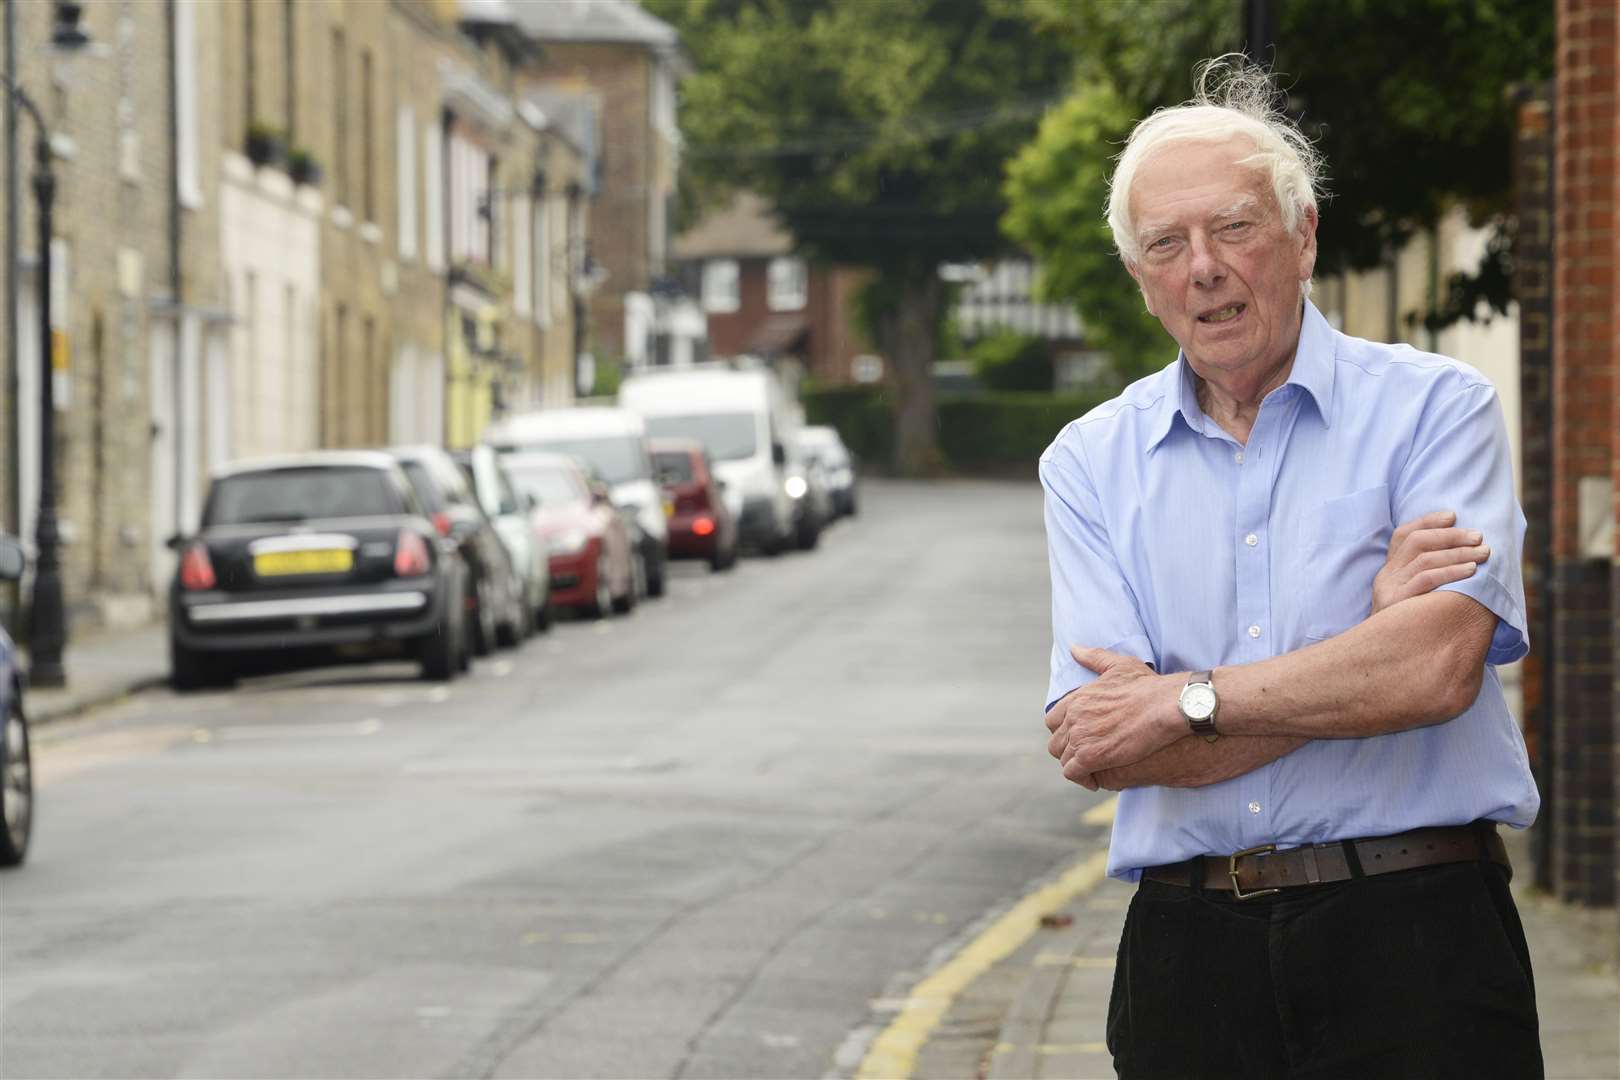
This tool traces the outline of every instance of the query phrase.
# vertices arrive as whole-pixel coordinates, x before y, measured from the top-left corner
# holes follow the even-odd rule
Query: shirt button
[[[1261,628],[1257,625],[1251,625],[1248,629],[1248,635],[1252,638],[1258,638],[1261,634]]]
[[[1241,451],[1234,452],[1234,461],[1240,465],[1244,463],[1245,457],[1244,453]]]
[[[1255,801],[1251,801],[1248,805],[1248,809],[1251,814],[1259,814],[1262,809],[1261,805]]]
[[[1258,538],[1256,534],[1250,533],[1245,538],[1245,543],[1252,548],[1258,544]]]

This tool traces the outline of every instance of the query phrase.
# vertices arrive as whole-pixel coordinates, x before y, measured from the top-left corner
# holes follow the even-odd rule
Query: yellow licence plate
[[[259,577],[276,576],[345,573],[353,567],[353,552],[346,549],[315,549],[264,553],[254,556],[254,571]]]

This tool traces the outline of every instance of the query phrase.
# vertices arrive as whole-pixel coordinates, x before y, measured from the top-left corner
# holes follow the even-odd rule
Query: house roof
[[[674,242],[674,255],[677,260],[712,258],[765,257],[789,254],[796,248],[794,238],[776,222],[770,204],[762,197],[749,192],[739,192],[728,207],[707,214],[694,226],[681,234]]]
[[[679,36],[673,27],[645,11],[632,0],[506,0],[505,6],[525,31],[541,40],[638,44],[659,48],[674,48],[679,46]]]

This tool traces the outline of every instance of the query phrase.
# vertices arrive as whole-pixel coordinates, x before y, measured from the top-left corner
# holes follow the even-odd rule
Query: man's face
[[[1267,176],[1237,161],[1253,152],[1252,144],[1240,138],[1224,143],[1173,143],[1141,164],[1129,195],[1141,256],[1130,271],[1141,287],[1148,308],[1178,343],[1199,375],[1222,384],[1222,376],[1263,383],[1292,358],[1300,328],[1300,284],[1312,273],[1316,251],[1314,210],[1304,213],[1293,232],[1285,229]]]

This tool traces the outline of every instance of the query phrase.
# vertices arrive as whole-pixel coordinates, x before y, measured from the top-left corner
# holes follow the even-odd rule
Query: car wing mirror
[[[772,448],[772,455],[774,463],[780,466],[787,464],[787,456],[786,447],[781,443],[773,443]]]
[[[177,533],[169,536],[165,541],[165,546],[172,551],[178,551],[186,544],[186,537]]]

